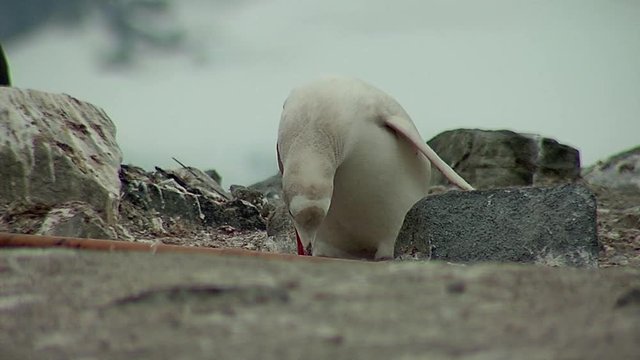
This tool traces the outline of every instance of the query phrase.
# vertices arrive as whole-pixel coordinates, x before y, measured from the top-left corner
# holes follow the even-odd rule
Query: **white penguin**
[[[380,90],[358,79],[342,77],[328,77],[294,89],[284,104],[278,133],[277,148],[278,162],[282,176],[284,201],[293,219],[296,231],[299,254],[332,257],[381,260],[393,258],[395,242],[406,214],[417,201],[428,194],[432,163],[454,184],[465,190],[474,189],[454,171],[424,142],[409,116],[395,100]]]

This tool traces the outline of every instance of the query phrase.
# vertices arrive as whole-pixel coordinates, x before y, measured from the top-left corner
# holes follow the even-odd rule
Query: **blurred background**
[[[222,176],[224,184],[250,184],[276,173],[275,144],[281,107],[291,88],[328,73],[358,76],[394,96],[409,112],[425,140],[453,128],[507,129],[551,137],[580,149],[584,166],[640,143],[640,0],[457,0],[326,0],[322,1],[302,0],[0,0],[0,41],[8,58],[13,86],[66,93],[104,108],[116,125],[125,162],[151,169],[156,165],[171,168],[178,166],[171,157],[204,170],[215,168]]]

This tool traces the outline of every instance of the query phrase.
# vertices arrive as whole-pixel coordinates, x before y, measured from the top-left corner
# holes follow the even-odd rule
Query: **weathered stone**
[[[163,217],[169,220],[184,222],[185,226],[202,226],[213,227],[228,225],[238,229],[265,229],[265,220],[256,206],[249,202],[242,199],[228,200],[219,194],[207,190],[200,185],[193,185],[193,181],[188,181],[175,171],[168,171],[157,168],[155,172],[146,172],[142,169],[131,166],[123,165],[120,177],[122,181],[122,199],[136,208],[151,215]]]
[[[267,220],[267,225],[266,229],[268,237],[267,249],[272,252],[296,254],[297,252],[297,248],[295,230],[291,217],[284,203],[280,201],[278,205],[274,207]]]
[[[232,196],[226,191],[214,180],[210,176],[198,169],[191,167],[186,167],[173,170],[163,170],[156,167],[156,170],[165,172],[167,176],[175,180],[179,184],[193,193],[203,195],[213,200],[231,200]]]
[[[601,186],[618,189],[640,191],[640,146],[613,156],[606,160],[600,162],[584,170],[582,175],[585,181],[593,185]]]
[[[297,246],[296,241],[295,234],[291,235],[285,233],[281,233],[276,235],[267,237],[264,243],[264,247],[267,251],[276,253],[289,254],[297,254]]]
[[[257,208],[260,213],[262,217],[266,219],[269,215],[274,209],[274,206],[268,202],[264,194],[260,191],[243,186],[239,185],[231,185],[230,190],[233,198],[243,200],[251,204]]]
[[[580,174],[580,162],[578,150],[566,145],[560,144],[554,140],[535,135],[519,134],[508,130],[490,131],[471,129],[459,129],[442,133],[427,142],[441,158],[477,189],[481,189],[514,186],[543,185],[572,182],[578,179]],[[432,185],[445,185],[447,181],[438,170],[433,170]]]
[[[259,191],[263,193],[268,201],[275,203],[282,203],[281,195],[282,191],[282,177],[280,174],[276,174],[262,181],[249,186],[250,189],[254,189]]]
[[[218,171],[214,169],[208,169],[210,170],[206,170],[203,172],[218,184],[221,185],[222,183],[222,178]]]
[[[71,237],[84,238],[107,239],[114,239],[118,237],[115,230],[106,224],[98,214],[89,206],[85,203],[79,202],[72,202],[62,204],[50,210],[42,220],[41,226],[35,234],[44,235],[50,235]]]
[[[120,183],[118,177],[121,158],[121,152],[115,140],[115,126],[105,113],[99,108],[66,95],[51,94],[38,91],[12,88],[0,88],[0,166],[0,203],[7,204],[15,202],[38,204],[52,207],[71,201],[80,201],[89,204],[109,226],[116,223]]]
[[[287,208],[284,203],[283,203],[275,207],[273,212],[269,216],[267,224],[267,235],[270,236],[285,233],[293,233],[294,229],[293,222]]]
[[[53,207],[45,204],[23,203],[13,203],[9,206],[0,209],[0,231],[5,232],[63,236],[86,238],[113,239],[125,237],[120,235],[116,232],[117,226],[109,225],[87,203],[73,201],[60,204]]]
[[[221,208],[212,202],[208,202],[204,203],[202,208],[205,215],[205,224],[212,226],[229,225],[238,229],[251,229],[264,230],[266,227],[265,220],[261,215],[257,207],[247,201],[239,199],[235,199],[223,204]]]
[[[140,168],[123,165],[120,176],[122,183],[122,201],[127,201],[140,208],[153,214],[159,214],[171,217],[178,217],[187,221],[197,223],[201,223],[204,219],[198,195],[189,192],[178,184],[174,179],[163,177],[156,173],[147,173]]]
[[[18,202],[14,202],[9,205],[4,205],[0,206],[0,232],[10,232],[17,233],[34,234],[40,229],[43,219],[53,207],[43,204],[24,203]]]
[[[427,257],[455,262],[501,261],[596,267],[599,248],[596,229],[596,206],[594,194],[586,187],[575,185],[564,185],[551,188],[523,188],[501,189],[467,192],[454,191],[425,198],[416,204],[407,215],[396,245],[396,255],[413,254],[419,258]]]

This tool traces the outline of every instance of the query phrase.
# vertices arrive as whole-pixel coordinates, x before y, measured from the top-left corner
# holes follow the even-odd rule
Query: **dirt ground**
[[[597,213],[598,219],[598,233],[601,244],[599,267],[625,266],[640,267],[640,191],[622,190],[616,190],[591,186],[592,191],[596,194],[598,205]]]
[[[290,260],[192,254],[156,254],[129,252],[103,252],[54,249],[7,249],[0,251],[0,360],[130,359],[448,359],[634,359],[640,351],[640,269],[621,267],[602,269],[556,268],[532,265],[485,264],[462,266],[439,262],[371,262],[336,260],[308,261],[295,257]]]

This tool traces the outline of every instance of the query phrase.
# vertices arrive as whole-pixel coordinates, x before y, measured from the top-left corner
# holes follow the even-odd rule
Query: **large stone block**
[[[596,229],[596,204],[594,195],[589,189],[575,184],[548,188],[538,188],[532,187],[488,190],[467,192],[453,191],[425,198],[416,204],[407,215],[396,245],[396,256],[411,255],[417,258],[439,259],[454,262],[505,261],[510,262],[541,263],[552,265],[585,266],[596,267],[599,248]]]
[[[0,88],[0,205],[18,202],[54,207],[63,203],[79,201],[89,204],[107,224],[112,225],[116,223],[120,184],[118,176],[122,155],[115,139],[116,128],[103,110],[67,95],[52,94],[39,91],[10,88]]]

